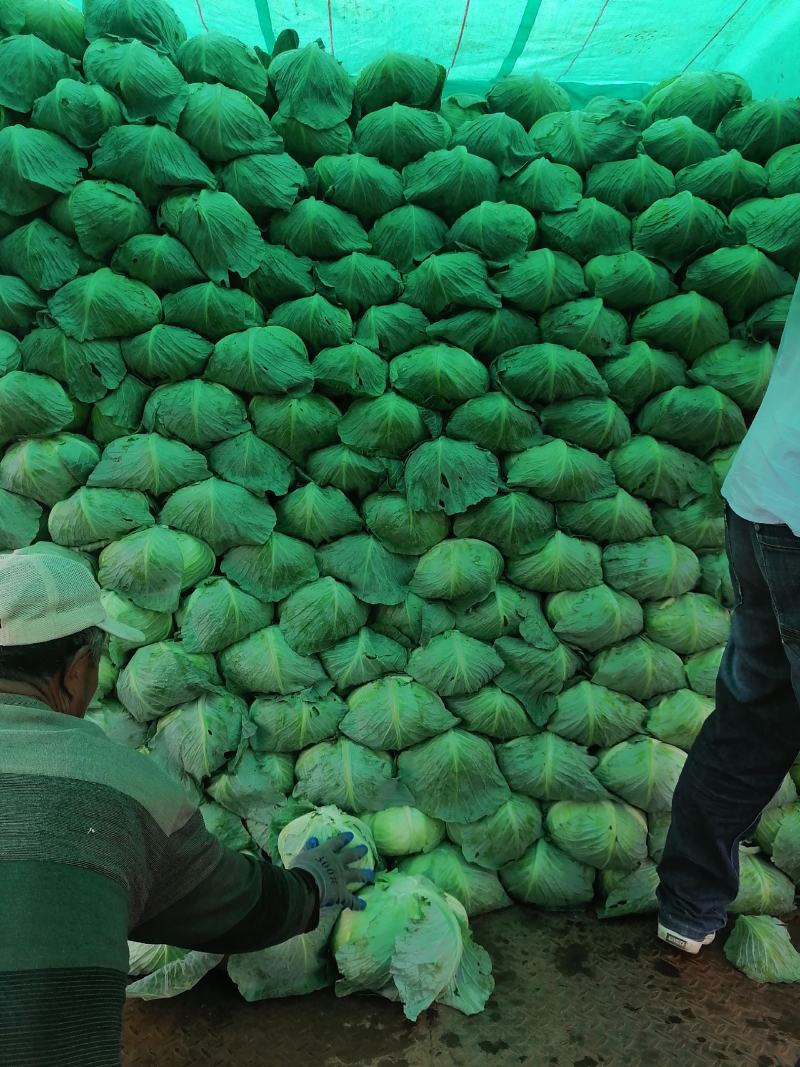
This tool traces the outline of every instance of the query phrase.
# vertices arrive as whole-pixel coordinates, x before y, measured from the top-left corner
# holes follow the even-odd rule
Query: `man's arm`
[[[207,831],[199,813],[195,812],[182,829],[173,834],[160,859],[147,905],[130,934],[130,939],[148,943],[164,943],[180,947],[223,954],[254,951],[274,945],[314,929],[319,922],[319,891],[313,875],[304,870],[283,870],[266,861],[243,855],[225,847]]]

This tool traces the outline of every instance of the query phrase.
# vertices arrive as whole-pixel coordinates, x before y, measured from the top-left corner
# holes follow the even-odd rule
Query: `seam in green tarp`
[[[687,71],[702,54],[734,19],[747,4],[749,0],[741,0],[741,2],[728,18],[727,18],[719,28],[699,50],[695,54],[683,68],[683,72]]]
[[[197,10],[200,21],[204,31],[208,32],[208,26],[206,22],[200,0],[195,0]]]
[[[542,0],[528,0],[511,46],[506,56],[499,67],[496,80],[511,74],[529,39],[541,6]]]
[[[259,24],[266,45],[267,51],[271,52],[275,44],[275,37],[269,5],[269,0],[255,0],[255,6]]]
[[[462,43],[470,8],[470,0],[466,0],[464,11],[459,33],[452,58],[448,70],[448,76],[452,72]]]
[[[588,45],[598,26],[608,6],[609,0],[603,0],[602,6],[590,30],[578,51],[577,51],[568,65],[561,75],[556,80],[560,82],[571,70]]]
[[[330,51],[331,55],[335,55],[333,23],[332,0],[327,0],[327,5],[328,25],[329,33]]]

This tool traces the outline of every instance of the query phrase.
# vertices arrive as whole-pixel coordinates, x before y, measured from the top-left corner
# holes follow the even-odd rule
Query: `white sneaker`
[[[658,930],[658,937],[666,943],[688,954],[697,955],[703,947],[709,945],[715,940],[716,934],[713,932],[709,934],[701,941],[691,939],[672,931],[663,925],[659,923]]]

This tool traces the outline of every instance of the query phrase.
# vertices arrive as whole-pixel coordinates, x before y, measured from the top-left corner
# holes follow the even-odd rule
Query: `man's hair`
[[[26,645],[0,647],[0,679],[26,682],[53,678],[65,670],[74,656],[83,648],[88,648],[94,665],[98,664],[104,650],[106,639],[105,633],[96,627],[91,627],[75,634],[48,642]]]

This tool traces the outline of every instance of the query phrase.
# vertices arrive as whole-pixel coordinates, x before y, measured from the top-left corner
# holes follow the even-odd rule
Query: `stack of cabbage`
[[[800,101],[756,100],[734,74],[687,74],[656,88],[643,103],[600,99],[575,112],[561,88],[540,78],[505,78],[482,97],[441,97],[444,71],[427,60],[390,53],[353,78],[327,53],[283,35],[272,58],[218,33],[190,39],[162,0],[85,0],[85,18],[64,0],[0,0],[0,446],[0,549],[77,552],[96,571],[109,611],[145,631],[143,648],[112,641],[92,717],[116,740],[149,752],[199,800],[208,826],[232,847],[277,852],[280,830],[317,805],[336,826],[355,817],[387,865],[364,916],[347,915],[333,938],[344,991],[372,987],[402,998],[412,1016],[435,995],[478,1011],[491,986],[486,960],[475,961],[464,918],[516,901],[555,908],[601,900],[604,916],[650,908],[675,780],[711,704],[733,594],[725,565],[719,482],[764,391],[800,261]],[[800,865],[800,807],[789,779],[758,835],[759,849],[744,852],[739,911],[781,913],[791,907]],[[327,923],[315,939],[230,963],[247,997],[310,990],[330,981]],[[406,971],[448,938],[450,970],[423,993]],[[468,991],[458,971],[482,975]]]

